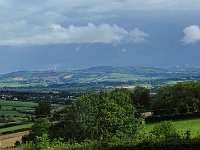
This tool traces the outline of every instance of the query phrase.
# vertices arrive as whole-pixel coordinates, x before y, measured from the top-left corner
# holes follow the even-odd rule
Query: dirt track
[[[0,136],[0,148],[4,148],[14,146],[16,141],[21,141],[21,138],[25,135],[29,134],[29,131],[25,131],[16,133],[5,135]]]

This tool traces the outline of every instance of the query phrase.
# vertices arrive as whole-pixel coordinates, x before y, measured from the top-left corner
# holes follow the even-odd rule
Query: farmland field
[[[191,132],[191,136],[194,137],[198,135],[200,135],[200,126],[199,128],[200,123],[200,119],[190,119],[190,120],[174,121],[172,123],[176,129],[179,133],[179,134],[183,134],[188,130],[192,131]],[[146,133],[150,132],[156,124],[156,123],[154,124],[148,124],[144,127],[146,128],[144,129]]]
[[[7,100],[0,100],[0,115],[11,117],[14,119],[13,117],[18,117],[16,118],[25,117],[29,112],[29,114],[34,111],[34,107],[38,104],[37,103],[29,102],[13,101]]]
[[[30,131],[24,131],[22,132],[14,133],[6,135],[0,136],[0,140],[1,144],[0,147],[3,148],[10,147],[15,145],[16,141],[21,141],[22,137],[30,133],[28,132]]]
[[[184,82],[182,80],[176,81],[172,81],[174,80],[170,81],[167,81],[163,83],[167,85],[172,85],[176,84],[180,82]]]
[[[26,123],[28,124],[24,124],[10,127],[0,129],[0,134],[6,132],[12,131],[13,132],[17,130],[23,129],[27,129],[28,130],[32,125],[32,123]]]
[[[81,76],[83,77],[79,78],[79,82],[83,83],[92,82],[102,82],[104,81],[117,82],[121,81],[122,82],[134,81],[145,80],[149,79],[149,78],[142,75],[137,75],[123,74],[117,73],[114,73],[110,74],[105,74],[99,75],[93,74],[86,76]]]
[[[153,86],[150,84],[136,84],[132,85],[128,85],[120,86],[118,87],[126,88],[130,90],[132,90],[137,86],[141,86],[149,89]]]
[[[4,106],[8,106],[23,107],[30,107],[28,108],[36,106],[38,104],[33,102],[28,102],[16,101],[4,100],[0,100],[0,105]]]
[[[27,115],[31,115],[34,111],[35,106],[37,106],[37,103],[31,102],[14,101],[12,100],[0,100],[0,115],[11,117],[13,118],[14,117],[20,118],[21,117],[25,117]],[[52,108],[55,109],[59,107],[60,106],[56,104],[52,104]]]
[[[2,81],[4,82],[0,82],[0,88],[5,87],[17,88],[24,87],[33,87],[42,86],[46,86],[49,84],[45,82],[37,83],[38,82],[32,83],[22,83],[14,81],[8,82]]]
[[[37,107],[37,103],[31,102],[27,102],[8,100],[0,100],[0,123],[0,134],[3,132],[5,132],[19,130],[24,129],[28,129],[31,127],[32,123],[32,117],[34,114],[34,110],[36,105]],[[56,104],[52,104],[52,106],[53,110],[57,109],[60,106]]]
[[[6,116],[25,116],[16,111],[0,111],[0,114]]]

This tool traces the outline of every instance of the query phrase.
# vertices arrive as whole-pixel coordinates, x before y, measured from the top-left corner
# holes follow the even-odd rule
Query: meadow
[[[195,139],[199,134],[199,130],[200,119],[191,119],[189,120],[173,121],[172,124],[181,135],[185,134],[186,131],[189,130],[191,131],[191,139],[186,142],[186,144],[180,142],[180,143],[174,145],[174,142],[172,145],[167,145],[167,143],[161,143],[161,145],[157,144],[159,145],[156,146],[155,142],[153,146],[151,145],[145,147],[145,144],[143,144],[145,149],[147,149],[148,148],[157,150],[162,148],[164,150],[166,149],[167,150],[171,149],[172,148],[173,150],[178,149],[180,150],[180,148],[185,150],[192,149],[196,149],[198,146],[199,145],[195,146],[199,142],[195,143]],[[108,148],[104,142],[103,148],[101,145],[94,141],[91,141],[79,143],[69,144],[71,143],[49,143],[43,139],[44,140],[42,144],[36,144],[36,148],[37,146],[41,147],[41,150],[46,149],[45,146],[50,150],[62,149],[65,150],[75,150],[75,149],[79,150],[83,150],[88,149],[88,150],[97,149],[106,149],[110,150],[117,149],[126,149],[124,148],[131,149],[135,149],[142,150],[143,148],[135,146],[133,141],[132,146],[131,143],[126,143],[126,141],[124,146],[123,143],[123,142],[115,144],[108,145]],[[28,144],[30,145],[25,145],[15,148],[11,148],[6,150],[20,150],[35,149],[34,145]],[[148,134],[153,128],[157,123],[153,123],[155,124],[146,124],[145,127],[145,132]],[[164,146],[165,144],[166,146],[166,147]],[[193,140],[194,137],[194,142]],[[113,145],[113,149],[112,147]]]
[[[111,82],[122,82],[135,81],[148,80],[149,78],[142,75],[137,75],[123,74],[117,73],[114,73],[110,74],[100,74],[102,75],[93,74],[85,76],[85,75],[80,78],[78,78],[79,82],[81,83],[96,82],[106,82],[104,81]]]
[[[40,86],[44,87],[48,85],[48,83],[46,82],[40,82],[28,83],[24,83],[13,81],[7,81],[9,82],[4,81],[0,81],[0,88],[6,88],[4,87],[13,88],[18,88],[27,87],[25,88],[32,87],[39,87],[37,86],[42,87]]]
[[[0,134],[8,132],[13,132],[14,134],[15,131],[24,130],[29,130],[33,124],[34,123],[28,123],[26,124],[18,125],[10,127],[4,128],[1,129],[0,127]]]
[[[9,100],[0,100],[0,134],[14,133],[20,131],[29,130],[33,123],[32,122],[32,117],[34,117],[34,110],[37,105],[37,103],[33,102],[28,102]],[[56,104],[52,104],[52,111],[54,111],[60,106]]]
[[[25,102],[19,101],[5,100],[0,100],[0,105],[2,106],[6,106],[21,107],[32,108],[36,106],[37,104],[38,103],[30,102]]]
[[[37,103],[31,102],[26,102],[16,101],[4,100],[0,100],[0,115],[11,117],[22,117],[26,116],[26,113],[29,114],[34,111],[34,107],[38,104]]]
[[[199,128],[200,123],[200,119],[189,119],[189,120],[173,121],[172,122],[173,125],[176,129],[179,134],[182,135],[187,131],[189,130],[191,134],[191,137],[195,137],[200,135],[200,126]],[[152,123],[154,124],[146,124],[144,128],[145,133],[147,133],[148,134],[153,128],[157,123]]]
[[[27,115],[25,114],[29,114],[33,113],[33,112],[35,108],[36,105],[37,107],[37,103],[33,102],[24,102],[20,101],[6,100],[0,100],[0,115],[10,116],[14,117],[12,116],[16,116],[23,117]],[[56,108],[59,106],[55,104],[52,104],[53,109],[54,108]]]

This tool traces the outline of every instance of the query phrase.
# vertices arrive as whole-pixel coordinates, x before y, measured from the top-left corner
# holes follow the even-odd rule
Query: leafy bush
[[[40,137],[41,136],[44,134],[48,134],[48,129],[51,125],[50,121],[46,118],[38,118],[35,122],[33,126],[32,126],[30,130],[30,134],[27,136],[23,138],[23,142],[26,142],[26,140],[31,141],[35,140],[36,137]]]
[[[45,150],[50,149],[50,143],[48,137],[48,135],[46,134],[44,134],[40,137],[36,137],[36,141],[34,146],[34,150]]]
[[[155,142],[159,141],[160,143],[160,141],[175,142],[178,140],[180,140],[180,137],[176,131],[175,127],[174,127],[170,121],[163,121],[165,122],[160,122],[160,123],[155,125],[151,132],[150,137],[151,135],[153,140],[154,138]]]

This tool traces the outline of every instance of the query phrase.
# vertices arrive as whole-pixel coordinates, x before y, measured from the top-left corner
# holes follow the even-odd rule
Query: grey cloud
[[[165,11],[173,10],[171,11],[184,10],[182,11],[188,10],[192,11],[197,10],[199,11],[200,5],[200,1],[198,0],[189,0],[191,1],[185,0],[147,0],[122,0],[108,0],[110,1],[104,0],[97,0],[95,4],[92,5],[88,5],[92,3],[88,3],[87,7],[82,7],[84,8],[80,9],[83,14],[83,12],[96,13],[105,13],[103,12],[110,13],[118,13],[136,11]],[[88,0],[90,1],[92,0]]]
[[[104,43],[121,42],[127,42],[140,43],[145,41],[148,35],[144,32],[138,29],[128,30],[122,27],[116,25],[102,24],[106,22],[104,19],[112,18],[116,17],[119,12],[121,16],[132,13],[135,11],[152,10],[150,11],[167,10],[199,10],[200,6],[200,0],[162,0],[89,0],[64,0],[42,0],[44,1],[36,0],[32,1],[28,0],[0,0],[0,45],[29,45],[36,45],[34,44],[43,45],[47,44],[70,43],[83,43],[90,42],[88,43],[100,42]],[[60,26],[60,31],[54,31],[55,29],[48,27],[53,24]],[[94,22],[99,25],[90,24],[86,26],[82,26],[88,22]],[[68,26],[71,24],[75,24],[77,26]],[[61,27],[65,25],[68,27]]]
[[[36,15],[39,17],[41,16],[38,14],[42,14],[49,11],[52,11],[62,15],[68,12],[77,13],[79,13],[79,15],[83,15],[84,13],[88,14],[92,13],[96,13],[100,15],[102,13],[108,13],[112,14],[125,12],[130,13],[131,11],[142,10],[177,10],[199,10],[200,6],[200,1],[198,0],[189,0],[191,1],[185,0],[147,0],[111,0],[76,0],[72,1],[68,0],[62,1],[64,0],[45,0],[41,1],[37,0],[32,1],[22,0],[0,0],[0,6],[5,4],[7,5],[7,9],[8,15],[23,17],[31,17],[31,15]],[[0,15],[1,13],[2,12],[7,10],[0,10]]]
[[[125,42],[140,43],[145,41],[148,35],[144,32],[136,28],[130,31],[116,25],[103,24],[97,25],[90,23],[89,22],[87,26],[79,26],[69,25],[71,26],[65,28],[58,24],[53,24],[46,26],[39,26],[32,28],[30,32],[22,34],[14,35],[12,33],[9,37],[1,38],[0,41],[0,45],[17,46],[38,45],[59,44],[80,43],[116,43]]]

